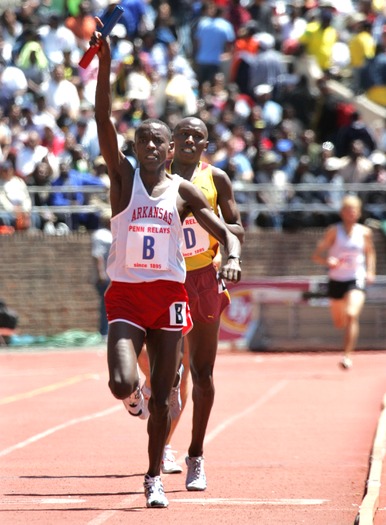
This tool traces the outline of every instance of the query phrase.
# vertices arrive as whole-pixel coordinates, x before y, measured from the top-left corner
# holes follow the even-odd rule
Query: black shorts
[[[328,285],[328,297],[332,299],[341,299],[345,296],[348,291],[356,289],[366,292],[365,291],[364,283],[354,279],[355,280],[343,281],[329,280]]]

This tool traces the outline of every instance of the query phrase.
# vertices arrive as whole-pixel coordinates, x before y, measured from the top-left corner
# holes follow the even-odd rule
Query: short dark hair
[[[170,128],[166,123],[159,119],[155,118],[149,118],[144,120],[136,130],[135,133],[135,137],[136,137],[138,130],[143,127],[146,126],[153,124],[157,124],[163,126],[167,133],[168,139],[170,142],[172,139],[172,133]]]

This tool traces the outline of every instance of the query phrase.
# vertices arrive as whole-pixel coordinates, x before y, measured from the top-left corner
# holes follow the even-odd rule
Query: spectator
[[[232,26],[222,15],[222,11],[216,6],[215,2],[211,1],[204,6],[202,14],[198,22],[194,37],[194,61],[198,80],[200,84],[206,81],[212,81],[216,73],[220,71],[224,61],[230,59],[231,54],[236,37]]]
[[[144,0],[121,0],[120,4],[124,10],[123,15],[121,19],[121,23],[125,26],[127,33],[128,39],[132,40],[139,35],[141,28],[143,22],[146,15],[146,8]]]
[[[225,143],[226,151],[226,156],[221,163],[218,161],[214,163],[215,166],[221,169],[227,170],[230,165],[232,165],[230,169],[233,174],[232,180],[235,181],[253,182],[254,173],[250,162],[243,150],[239,146],[239,142],[235,136],[231,136]]]
[[[386,26],[384,26],[381,37],[381,43],[377,46],[374,58],[368,60],[361,71],[361,77],[360,86],[363,90],[367,98],[371,101],[382,106],[386,107]]]
[[[63,157],[60,163],[59,170],[59,177],[53,181],[52,186],[59,188],[65,186],[79,187],[79,191],[71,192],[57,190],[59,191],[51,194],[50,205],[55,206],[62,206],[66,207],[74,205],[80,206],[88,203],[88,197],[86,193],[80,191],[83,186],[96,186],[106,188],[105,183],[98,177],[88,172],[81,172],[75,169],[71,168],[71,158]],[[62,213],[55,213],[60,221],[66,223],[72,231],[77,231],[80,226],[84,226],[87,230],[97,230],[99,223],[99,214],[96,212],[83,213],[81,212],[71,213],[67,210]]]
[[[312,117],[314,113],[317,99],[315,91],[311,89],[311,86],[308,78],[304,73],[298,77],[297,81],[293,86],[289,86],[285,91],[279,94],[278,101],[282,105],[289,104],[294,108],[295,116],[305,128],[310,128]]]
[[[65,80],[69,80],[79,89],[82,83],[80,76],[80,69],[78,65],[74,61],[72,52],[69,48],[65,48],[62,53],[62,58],[61,62],[64,67],[64,76]]]
[[[254,97],[257,103],[257,104],[261,106],[262,110],[261,116],[265,123],[266,127],[269,132],[274,128],[279,125],[282,120],[283,114],[283,109],[281,105],[272,99],[273,87],[268,84],[261,84],[256,86],[254,90]]]
[[[328,7],[324,7],[320,9],[320,13],[318,19],[307,24],[304,34],[300,37],[299,41],[306,54],[314,57],[323,74],[327,74],[331,68],[333,51],[334,44],[338,41],[338,34],[336,29],[332,26],[333,12],[332,8]]]
[[[74,60],[79,60],[80,54],[77,44],[75,34],[60,21],[60,16],[56,13],[52,13],[49,17],[48,24],[43,25],[39,30],[39,32],[44,52],[49,61],[50,65],[61,64],[63,61],[63,53],[67,50],[74,56]]]
[[[376,142],[372,132],[363,120],[360,112],[355,110],[352,114],[348,125],[341,127],[338,131],[336,139],[336,152],[338,157],[342,157],[348,155],[352,142],[357,139],[362,141],[365,149],[364,150],[365,155],[367,156],[376,149]]]
[[[312,116],[311,125],[316,134],[317,142],[322,143],[328,141],[335,142],[338,128],[338,105],[339,99],[333,92],[329,86],[325,76],[317,81],[317,86],[318,90],[314,112]]]
[[[333,156],[329,156],[324,159],[323,164],[315,181],[329,185],[329,189],[319,192],[321,202],[328,205],[330,207],[330,211],[320,215],[320,217],[323,222],[320,226],[326,226],[335,222],[338,220],[339,216],[340,203],[344,195],[344,190],[343,186],[344,182],[341,172],[341,160],[337,157]]]
[[[40,137],[36,130],[33,130],[26,133],[23,143],[16,155],[16,162],[15,166],[17,174],[22,177],[28,177],[34,170],[37,163],[43,160],[48,160],[48,156],[49,152],[48,148],[42,145]]]
[[[50,200],[50,192],[46,190],[51,187],[52,177],[53,173],[50,165],[45,160],[37,163],[33,171],[25,180],[28,188],[32,187],[36,188],[39,187],[39,191],[30,192],[32,204],[34,207],[38,207],[38,211],[36,211],[36,225],[40,230],[51,232],[55,229],[55,223],[58,221],[56,217],[48,208]]]
[[[256,35],[259,45],[259,54],[252,56],[249,64],[248,85],[248,93],[252,96],[254,92],[261,85],[269,85],[272,89],[274,98],[276,97],[280,88],[284,81],[287,70],[282,54],[274,49],[275,43],[274,37],[268,33],[260,33]]]
[[[371,33],[371,25],[363,13],[355,13],[353,16],[353,34],[348,42],[350,54],[350,63],[352,79],[351,86],[355,94],[359,94],[361,90],[360,85],[361,73],[363,68],[368,60],[373,58],[375,54],[376,43]]]
[[[96,24],[94,16],[92,14],[92,8],[90,0],[82,0],[79,5],[79,12],[75,15],[71,15],[66,18],[64,24],[73,34],[76,39],[77,46],[83,53],[88,48],[91,37],[96,28]]]
[[[259,43],[255,34],[258,32],[258,24],[255,20],[250,20],[242,26],[237,33],[231,65],[230,72],[230,80],[237,84],[241,93],[249,93],[249,64],[253,62],[254,56],[259,52]]]
[[[28,38],[25,36],[25,42],[19,52],[16,60],[16,64],[23,71],[27,78],[29,91],[36,93],[39,89],[40,85],[49,78],[49,63],[41,44],[40,39],[36,31],[30,30],[24,34],[28,34]]]
[[[364,195],[364,211],[366,216],[381,222],[382,224],[386,219],[386,155],[381,151],[374,151],[370,157],[370,159],[373,165],[373,170],[364,182],[383,184],[385,189],[381,190],[370,191]]]
[[[287,182],[292,182],[294,177],[295,171],[298,164],[295,148],[293,141],[287,138],[280,138],[275,145],[275,149],[281,157],[280,169],[285,173]]]
[[[176,20],[173,15],[170,4],[167,0],[161,0],[158,7],[156,11],[156,15],[154,23],[154,29],[156,41],[162,44],[167,45],[173,42],[177,42],[177,33]]]
[[[182,117],[195,114],[197,110],[197,97],[188,78],[183,73],[176,71],[173,64],[169,64],[167,76],[165,80],[164,88],[159,89],[163,84],[159,85],[155,96],[158,94],[163,93],[163,101],[158,98],[157,105],[157,114],[164,115],[168,113],[172,110],[177,112]]]
[[[350,143],[348,155],[341,158],[341,162],[340,173],[345,183],[363,183],[373,171],[373,165],[370,159],[366,155],[363,141],[356,139]]]
[[[124,59],[128,56],[132,55],[133,51],[133,45],[127,38],[127,32],[125,27],[122,23],[117,23],[113,28],[110,34],[110,42],[112,53],[112,60],[114,65],[114,69],[117,69]]]
[[[80,99],[77,89],[71,81],[65,79],[65,69],[63,64],[58,64],[53,67],[51,75],[51,79],[47,82],[41,85],[41,92],[45,97],[47,106],[55,117],[59,116],[61,106],[68,106],[69,110],[69,114],[74,120],[78,117],[80,109]]]
[[[251,15],[247,8],[242,5],[240,0],[229,0],[227,8],[225,12],[225,18],[231,23],[236,35],[239,32],[240,28],[244,26],[247,22],[251,20]]]
[[[299,40],[306,30],[307,22],[303,15],[302,1],[292,0],[287,3],[286,14],[287,15],[280,27],[279,44],[281,49],[284,54],[290,54],[288,55],[296,54],[298,51]]]
[[[15,175],[14,169],[12,164],[9,160],[5,160],[0,165],[0,224],[7,226],[11,226],[17,230],[28,230],[32,225],[35,226],[31,216],[31,209],[32,205],[27,186],[24,180]]]
[[[9,7],[5,9],[2,13],[0,17],[0,26],[2,29],[2,33],[4,41],[2,52],[2,56],[4,60],[9,63],[13,60],[12,54],[13,50],[16,46],[17,39],[20,37],[23,31],[23,25],[17,18],[15,10],[14,10]]]
[[[0,104],[6,109],[8,109],[14,101],[20,97],[21,98],[27,93],[28,87],[28,81],[22,69],[13,64],[7,65],[0,59]]]
[[[42,136],[44,132],[44,128],[47,126],[53,129],[57,129],[57,125],[54,117],[47,107],[45,95],[40,92],[35,95],[36,106],[36,110],[34,107],[34,112],[32,118],[34,124],[40,136]]]
[[[260,32],[265,32],[275,36],[275,31],[273,23],[273,9],[269,0],[254,0],[247,8],[251,16],[251,19],[258,21],[259,29]]]
[[[285,173],[279,169],[280,163],[280,158],[277,153],[270,151],[266,151],[262,157],[260,170],[255,175],[254,182],[258,184],[266,184],[272,186],[258,191],[256,195],[257,202],[264,205],[266,209],[260,212],[256,220],[256,225],[260,227],[269,228],[273,228],[276,230],[282,230],[283,224],[283,211],[282,207],[287,203],[288,191],[289,187],[287,183]]]

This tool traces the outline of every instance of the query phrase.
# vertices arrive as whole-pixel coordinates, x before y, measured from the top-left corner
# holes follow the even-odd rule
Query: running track
[[[0,353],[0,480],[0,524],[5,525],[115,525],[119,524],[202,525],[210,523],[229,525],[353,525],[356,519],[362,525],[386,525],[386,476],[382,464],[386,440],[386,426],[383,404],[386,391],[386,352],[356,352],[353,370],[347,372],[337,367],[338,355],[334,353],[261,353],[220,351],[215,368],[216,398],[207,434],[205,450],[208,490],[202,493],[187,492],[184,486],[185,474],[162,476],[170,505],[168,509],[146,509],[142,489],[143,475],[147,465],[147,442],[146,423],[127,414],[121,404],[112,397],[107,387],[106,356],[103,347],[84,350],[28,352],[16,351]],[[173,440],[178,460],[182,465],[190,435],[191,405],[190,400]]]

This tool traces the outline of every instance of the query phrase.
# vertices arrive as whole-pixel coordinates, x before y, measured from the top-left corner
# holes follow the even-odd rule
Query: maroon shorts
[[[188,271],[185,283],[185,287],[187,291],[189,298],[190,309],[193,322],[196,321],[204,323],[212,323],[218,320],[222,312],[230,303],[230,296],[223,280],[217,278],[217,272],[214,266],[209,265],[203,268]]]
[[[162,329],[174,331],[182,330],[184,334],[188,332],[192,326],[187,292],[183,284],[171,281],[160,280],[149,283],[129,283],[113,281],[108,288],[105,294],[105,302],[107,317],[109,323],[120,321],[126,322],[136,326],[146,332],[147,329]]]

